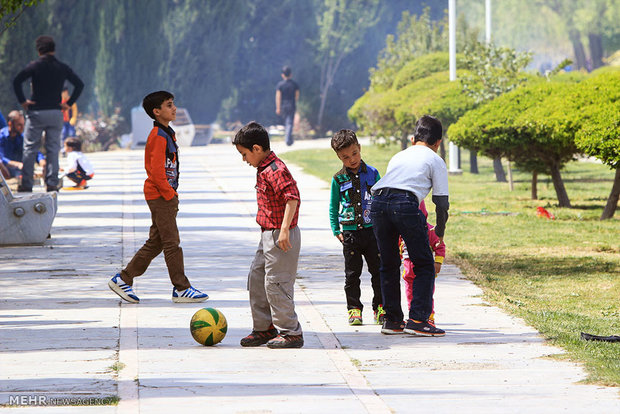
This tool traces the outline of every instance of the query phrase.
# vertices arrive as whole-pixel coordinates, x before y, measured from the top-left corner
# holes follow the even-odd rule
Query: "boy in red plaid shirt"
[[[302,332],[295,310],[293,297],[301,240],[300,231],[297,225],[300,197],[296,183],[286,166],[270,149],[269,135],[261,125],[251,121],[236,133],[233,143],[245,162],[258,169],[256,186],[258,207],[256,220],[261,228],[261,238],[248,277],[248,286],[253,323],[253,331],[241,340],[240,344],[245,347],[266,345],[270,348],[301,348],[304,344]]]

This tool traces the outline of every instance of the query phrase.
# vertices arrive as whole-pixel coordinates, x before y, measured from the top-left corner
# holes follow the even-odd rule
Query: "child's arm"
[[[284,251],[288,251],[292,246],[290,242],[290,238],[289,227],[296,211],[299,200],[291,199],[286,202],[284,215],[280,230],[280,233],[277,242],[278,247]]]
[[[445,258],[446,248],[445,244],[442,239],[437,236],[434,228],[429,228],[428,234],[431,247],[435,255],[435,270],[436,274],[439,274],[442,265]]]
[[[337,237],[340,242],[343,242],[343,237],[341,231],[339,220],[340,196],[340,188],[338,184],[334,178],[332,178],[331,191],[329,213],[330,221],[330,225],[333,233],[335,237]]]
[[[70,125],[75,126],[77,122],[77,115],[78,111],[77,104],[75,103],[71,106],[72,112],[72,116],[70,120],[69,121]]]

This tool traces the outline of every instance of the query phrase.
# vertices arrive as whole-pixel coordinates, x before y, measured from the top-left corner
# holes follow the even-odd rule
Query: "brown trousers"
[[[170,279],[175,288],[180,291],[190,287],[190,283],[184,272],[183,250],[180,246],[180,239],[176,221],[179,201],[177,195],[167,202],[163,197],[153,200],[146,200],[151,212],[152,223],[149,233],[149,238],[134,256],[126,268],[121,271],[121,277],[126,284],[133,285],[133,279],[143,274],[147,269],[153,259],[163,251]]]

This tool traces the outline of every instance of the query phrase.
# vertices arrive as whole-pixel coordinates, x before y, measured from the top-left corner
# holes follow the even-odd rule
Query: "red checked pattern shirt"
[[[272,151],[261,163],[257,168],[257,182],[256,186],[258,209],[256,220],[263,230],[280,229],[284,216],[286,204],[289,200],[299,200],[298,204],[289,228],[293,228],[297,225],[300,200],[300,195],[296,183],[284,162],[277,157]]]

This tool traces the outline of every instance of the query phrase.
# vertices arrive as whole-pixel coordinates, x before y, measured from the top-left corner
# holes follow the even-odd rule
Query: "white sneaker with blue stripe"
[[[181,291],[177,291],[176,288],[173,288],[172,297],[172,301],[176,303],[185,303],[202,302],[206,301],[209,297],[207,294],[200,291],[190,286],[190,287],[186,289]]]
[[[139,303],[140,300],[134,292],[131,286],[125,283],[122,279],[119,272],[108,282],[108,285],[113,292],[114,292],[124,300],[131,303]]]

